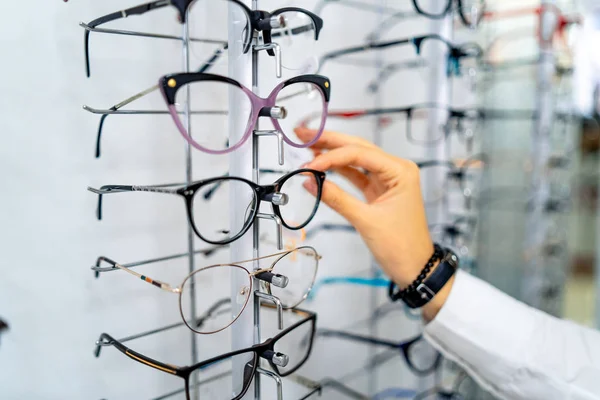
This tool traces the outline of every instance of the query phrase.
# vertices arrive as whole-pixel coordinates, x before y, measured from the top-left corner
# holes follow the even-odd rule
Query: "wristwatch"
[[[421,283],[417,285],[415,289],[406,291],[400,295],[400,292],[393,293],[393,282],[390,286],[390,298],[393,300],[402,299],[409,308],[421,308],[434,298],[437,293],[441,290],[454,274],[459,264],[459,260],[455,253],[445,247],[443,257],[437,267],[430,276]]]

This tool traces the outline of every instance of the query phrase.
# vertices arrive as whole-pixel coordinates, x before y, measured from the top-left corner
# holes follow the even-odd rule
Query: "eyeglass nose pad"
[[[249,286],[245,285],[241,286],[237,293],[236,299],[237,305],[241,305],[245,304],[248,297],[250,293],[250,289]]]

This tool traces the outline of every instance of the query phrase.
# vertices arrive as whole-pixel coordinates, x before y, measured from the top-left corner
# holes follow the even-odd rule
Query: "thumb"
[[[343,190],[335,184],[326,180],[323,185],[323,188],[320,200],[344,217],[351,225],[356,226],[363,214],[363,208],[367,206],[365,203],[354,197]],[[312,180],[308,180],[304,183],[304,187],[312,194],[316,197],[318,189],[316,184]]]

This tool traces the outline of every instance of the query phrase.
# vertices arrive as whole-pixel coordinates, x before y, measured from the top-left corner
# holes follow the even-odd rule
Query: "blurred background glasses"
[[[291,230],[301,229],[309,223],[316,213],[319,205],[325,176],[324,172],[307,169],[300,169],[283,176],[271,185],[260,186],[246,179],[235,177],[218,177],[195,182],[189,185],[175,184],[168,184],[152,186],[106,185],[99,189],[89,188],[87,189],[99,195],[97,213],[98,220],[102,219],[102,195],[129,192],[148,192],[172,194],[183,197],[186,205],[188,221],[199,238],[208,243],[219,245],[231,243],[245,234],[257,218],[276,220],[277,224]],[[302,186],[307,181],[317,187],[317,195],[313,196],[304,190],[305,196],[311,196],[310,202],[301,207],[303,219],[298,219],[298,211],[292,208],[296,201],[287,191],[298,192],[298,186]],[[274,215],[260,214],[259,209],[260,203],[264,201],[270,203]],[[233,212],[230,203],[234,192],[241,207]],[[203,223],[209,219],[222,221],[220,225]],[[214,185],[219,185],[220,189],[213,195],[207,197],[206,193],[212,193]],[[245,199],[241,203],[238,199]],[[290,219],[291,214],[294,218]]]
[[[268,294],[278,298],[284,309],[296,307],[306,299],[313,285],[321,256],[310,245],[262,257],[243,261],[208,266],[197,270],[188,275],[179,286],[170,285],[137,272],[105,257],[100,257],[96,264],[107,263],[113,268],[120,269],[150,284],[179,296],[179,308],[182,319],[188,328],[199,334],[212,334],[225,329],[235,322],[244,310],[253,291],[252,277],[259,279],[264,289]],[[231,282],[237,282],[235,304],[231,304],[231,298],[220,298],[231,290]],[[251,272],[240,264],[257,263],[259,268]],[[192,305],[190,293],[195,293],[195,299]]]
[[[405,119],[405,133],[409,142],[416,145],[429,146],[434,146],[454,132],[465,145],[468,152],[472,151],[477,135],[480,130],[483,115],[480,109],[457,109],[434,103],[412,104],[406,107],[382,108],[346,110],[329,110],[327,119],[336,118],[348,120],[371,117],[379,117],[386,128],[400,120]],[[308,114],[302,120],[300,125],[313,129],[318,129],[320,114]]]
[[[306,45],[318,40],[324,21],[313,13],[305,9],[294,7],[285,7],[269,12],[260,10],[254,11],[238,0],[212,0],[208,2],[198,2],[194,0],[174,0],[170,1],[158,0],[102,16],[86,24],[79,24],[85,29],[84,46],[86,61],[86,75],[90,76],[89,36],[92,31],[108,33],[177,40],[184,40],[175,36],[100,28],[99,26],[131,16],[144,14],[151,11],[172,6],[176,8],[180,23],[189,22],[192,35],[191,42],[193,52],[199,52],[206,49],[198,44],[218,44],[221,50],[227,49],[229,38],[229,26],[226,22],[231,15],[236,20],[232,23],[239,28],[240,36],[235,39],[235,46],[240,48],[246,54],[251,48],[253,33],[262,33],[263,46],[271,56],[282,57],[276,62],[290,69],[297,69],[305,67],[307,54],[301,50],[307,50]],[[279,45],[272,42],[272,38],[280,38],[286,45],[286,51],[280,51]],[[209,30],[207,21],[222,20],[221,24],[210,24]],[[194,37],[194,33],[200,33],[203,38],[199,39]],[[218,58],[223,51],[217,51]]]
[[[511,62],[524,56],[539,55],[540,47],[550,47],[554,52],[558,65],[564,68],[572,65],[572,48],[583,20],[581,15],[577,14],[569,15],[563,14],[557,6],[552,4],[547,4],[538,7],[486,12],[484,18],[490,20],[513,18],[520,18],[530,16],[537,16],[538,20],[537,32],[531,32],[530,28],[517,28],[502,32],[489,44],[486,50],[485,63],[495,65]],[[548,23],[541,24],[542,19],[546,19]]]
[[[442,201],[452,201],[454,194],[458,193],[465,203],[465,208],[469,209],[473,207],[479,196],[482,173],[485,166],[482,155],[477,155],[463,160],[445,161],[435,160],[425,161],[416,163],[420,170],[421,180],[424,183],[422,189],[423,199],[426,205],[435,205]]]
[[[230,352],[211,358],[194,365],[182,367],[160,362],[127,347],[122,343],[142,337],[157,331],[135,335],[119,340],[103,332],[97,342],[95,356],[99,357],[102,346],[112,346],[130,358],[145,365],[181,378],[185,380],[185,391],[187,400],[192,400],[191,392],[199,390],[201,394],[211,394],[210,400],[238,400],[242,398],[248,389],[260,364],[260,359],[266,360],[274,372],[283,377],[290,375],[301,367],[306,361],[310,355],[316,328],[316,314],[305,310],[293,309],[285,314],[291,314],[296,322],[275,336],[251,347]],[[234,384],[233,379],[210,379],[215,377],[226,376],[237,365],[244,365],[244,369],[240,380]],[[198,388],[193,387],[193,382],[207,382]],[[280,351],[285,348],[285,353]]]
[[[341,331],[325,329],[318,329],[316,335],[318,337],[325,337],[343,339],[370,345],[381,346],[399,350],[402,354],[410,370],[417,375],[422,376],[428,375],[432,373],[437,369],[441,362],[442,356],[430,345],[420,335],[407,341],[401,342],[390,341],[352,333]]]
[[[415,54],[427,59],[434,56],[438,59],[441,53],[447,59],[446,70],[447,76],[460,76],[464,71],[475,67],[483,52],[479,45],[475,43],[456,45],[437,34],[430,34],[421,36],[385,41],[376,41],[368,42],[363,45],[345,48],[329,52],[321,56],[319,64],[319,71],[329,61],[333,60],[349,64],[382,68],[376,61],[375,52],[390,49],[395,51],[386,53],[386,62],[393,64],[406,62],[407,55]],[[409,53],[400,50],[407,45],[412,46],[415,52]],[[440,63],[429,63],[431,67]]]

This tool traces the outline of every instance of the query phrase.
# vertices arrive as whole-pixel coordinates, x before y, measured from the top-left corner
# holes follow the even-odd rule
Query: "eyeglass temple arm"
[[[190,256],[190,252],[188,252],[178,254],[161,257],[145,260],[125,264],[121,264],[122,267],[131,268],[149,264],[181,258]],[[111,264],[115,262],[106,260],[111,259],[101,256],[96,261],[95,266],[91,267],[91,270],[95,272],[95,277],[98,278],[101,272],[109,272],[119,270]],[[228,247],[228,245],[223,245],[221,246],[217,246],[205,249],[196,250],[192,254],[196,255],[201,254],[208,257],[217,251]],[[106,262],[112,266],[107,267],[101,267],[102,262]]]
[[[114,105],[107,110],[98,110],[86,105],[82,106],[85,110],[93,113],[102,114],[101,117],[98,129],[96,144],[96,158],[99,158],[101,152],[100,147],[101,137],[105,121],[108,115],[115,113],[123,107],[159,89],[159,85],[158,84],[139,92],[117,104]],[[217,49],[211,57],[198,69],[197,73],[203,73],[210,69],[215,62],[219,59],[228,48],[228,42],[221,47]],[[169,111],[148,111],[149,114],[169,114]],[[133,111],[130,113],[143,113],[140,111]]]
[[[170,5],[170,1],[158,0],[153,2],[147,3],[109,14],[96,19],[87,24],[90,28],[94,28],[100,25],[132,15],[140,15],[153,9],[164,7]],[[89,79],[90,75],[89,41],[90,30],[86,29],[84,35],[84,46],[86,65],[86,75]]]
[[[181,372],[181,368],[173,365],[166,364],[145,356],[132,350],[106,333],[102,333],[96,343],[95,356],[100,357],[101,348],[104,346],[112,346],[130,358],[141,363],[156,369],[175,375],[179,375]]]
[[[367,87],[370,92],[374,92],[378,91],[382,84],[386,82],[395,72],[402,70],[407,70],[416,69],[427,66],[428,64],[426,60],[421,58],[416,59],[403,62],[393,63],[386,65],[379,71],[378,76],[369,83]]]
[[[102,220],[102,200],[104,194],[109,194],[127,192],[139,191],[163,193],[174,194],[178,194],[178,191],[173,189],[166,189],[166,187],[180,187],[185,185],[183,184],[165,184],[167,185],[143,186],[121,185],[108,185],[102,186],[99,190],[88,186],[88,190],[94,193],[98,194],[98,203],[96,213],[98,220]]]
[[[381,49],[389,47],[403,45],[411,43],[414,43],[414,38],[409,38],[405,39],[391,41],[375,42],[368,43],[362,46],[358,46],[350,47],[334,51],[327,53],[321,57],[319,65],[321,70],[326,61],[331,60],[347,55],[363,52],[374,49]]]
[[[166,283],[159,281],[138,273],[137,272],[125,267],[114,261],[105,257],[101,257],[100,259],[105,262],[108,263],[114,267],[122,270],[134,276],[135,276],[148,283],[163,290],[173,293],[180,293],[180,288],[174,288],[170,285]]]

